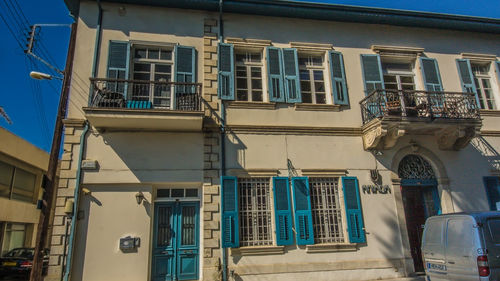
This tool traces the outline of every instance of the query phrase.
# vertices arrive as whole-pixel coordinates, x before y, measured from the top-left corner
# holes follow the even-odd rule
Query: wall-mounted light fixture
[[[141,204],[143,200],[145,200],[144,194],[141,192],[139,192],[135,194],[135,197],[138,205],[140,205]]]

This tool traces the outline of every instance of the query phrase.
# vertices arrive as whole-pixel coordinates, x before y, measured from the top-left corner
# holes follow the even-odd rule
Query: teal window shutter
[[[109,44],[108,60],[107,73],[107,78],[114,79],[128,79],[129,75],[130,47],[129,42],[114,41],[110,41]],[[127,91],[127,84],[123,82],[107,82],[107,89],[126,95]]]
[[[500,189],[499,178],[497,177],[488,176],[483,178],[484,183],[487,195],[490,208],[490,210],[499,211],[500,211],[498,207],[497,202],[500,206]]]
[[[286,95],[286,101],[289,103],[301,103],[300,83],[299,78],[298,61],[297,50],[294,48],[282,48],[283,56],[283,61],[284,83],[284,87]]]
[[[358,179],[355,177],[342,177],[342,182],[345,204],[348,231],[349,239],[350,243],[365,243],[366,241],[361,205],[359,189],[358,184]]]
[[[476,102],[479,107],[482,108],[481,105],[477,91],[474,81],[474,79],[470,62],[468,59],[457,59],[456,61],[460,79],[463,91],[469,93],[474,93],[476,97]]]
[[[422,74],[423,79],[425,87],[427,91],[443,91],[438,65],[436,59],[432,58],[420,57],[420,62]]]
[[[382,72],[380,57],[379,55],[375,55],[363,54],[361,57],[363,75],[365,87],[365,95],[371,94],[374,90],[379,89],[385,89]]]
[[[239,247],[239,234],[238,211],[238,200],[237,177],[222,176],[221,179],[221,191],[222,221],[221,225],[222,233],[222,247],[225,248],[231,247],[234,248]]]
[[[195,83],[196,79],[196,53],[194,47],[175,45],[175,64],[174,81],[177,82]]]
[[[274,201],[275,213],[276,235],[277,245],[289,245],[293,244],[292,223],[292,214],[290,202],[289,182],[287,177],[273,177],[273,183]]]
[[[271,47],[266,47],[267,57],[268,82],[269,100],[272,102],[285,102],[285,97],[283,92],[282,57],[281,48]]]
[[[498,81],[499,86],[500,84],[500,61],[496,61],[495,63],[497,75]]]
[[[342,53],[335,51],[329,51],[330,67],[330,71],[332,78],[332,83],[331,81],[332,88],[332,92],[334,104],[343,105],[349,105],[349,100],[347,90],[346,78],[345,73]]]
[[[309,186],[307,177],[293,177],[292,180],[292,186],[294,202],[295,212],[295,221],[296,237],[297,245],[307,245],[314,244],[313,226],[312,217]]]
[[[220,99],[225,100],[235,100],[234,81],[234,49],[232,44],[223,43],[219,43],[218,50],[218,86],[218,94]]]

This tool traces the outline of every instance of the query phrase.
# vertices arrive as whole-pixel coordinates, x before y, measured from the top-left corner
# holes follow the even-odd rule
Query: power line
[[[5,18],[2,14],[3,13],[0,13],[0,17],[5,24],[7,28],[18,44],[22,51],[24,48],[21,41],[19,41],[11,27]]]

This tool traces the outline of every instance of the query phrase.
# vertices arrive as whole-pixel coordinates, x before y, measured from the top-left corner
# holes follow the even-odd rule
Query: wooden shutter
[[[500,191],[499,178],[497,177],[488,176],[483,178],[484,183],[487,195],[490,208],[490,210],[493,210],[500,211],[500,210],[497,206],[498,201],[500,205]]]
[[[295,221],[296,237],[297,245],[305,245],[314,244],[313,228],[311,207],[309,186],[307,177],[293,177],[292,180],[292,186],[294,202],[295,212]]]
[[[383,89],[385,88],[383,80],[381,64],[379,55],[367,55],[363,54],[365,55],[361,55],[361,59],[362,65],[363,75],[365,86],[365,95],[369,95],[376,89]]]
[[[129,67],[130,47],[129,42],[110,41],[109,45],[108,60],[107,74],[107,78],[114,79],[128,79],[129,75]],[[123,82],[111,82],[113,81],[107,83],[107,89],[126,95],[127,91],[127,84]]]
[[[282,62],[282,58],[281,49],[274,47],[266,47],[267,57],[267,64],[269,92],[269,100],[272,102],[284,102],[285,100],[283,88]]]
[[[232,44],[223,43],[219,43],[218,50],[219,57],[218,58],[219,75],[218,76],[218,94],[220,99],[225,100],[235,100],[234,85],[234,49]]]
[[[500,85],[500,61],[497,61],[493,64],[495,64],[497,75],[498,81],[499,87]]]
[[[427,91],[443,91],[438,65],[436,59],[430,58],[421,57],[420,60],[422,75],[425,87]]]
[[[300,85],[299,76],[298,61],[297,50],[294,48],[282,48],[283,56],[283,61],[284,83],[284,87],[286,95],[286,101],[289,103],[300,103],[301,101]]]
[[[346,214],[347,220],[347,224],[349,239],[350,243],[362,243],[366,242],[362,212],[359,192],[358,181],[356,177],[342,177],[342,182],[345,204]]]
[[[175,66],[174,81],[179,82],[194,83],[196,80],[196,56],[194,47],[175,45]]]
[[[277,245],[289,245],[293,244],[292,223],[292,214],[290,202],[289,182],[287,177],[273,177],[273,183],[274,201],[275,213],[276,235]]]
[[[339,52],[333,51],[329,51],[330,66],[330,70],[332,78],[332,92],[334,104],[343,105],[349,105],[349,100],[347,91],[347,87],[344,66],[343,59],[343,55]]]
[[[222,231],[222,248],[235,247],[239,247],[239,234],[238,211],[238,199],[237,178],[233,177],[223,176],[221,179],[221,189],[222,223],[221,227]]]

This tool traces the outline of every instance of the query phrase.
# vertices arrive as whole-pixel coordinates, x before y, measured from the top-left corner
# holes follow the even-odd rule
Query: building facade
[[[47,170],[49,156],[48,153],[34,146],[28,142],[0,127],[0,242],[0,256],[15,248],[22,247],[35,247],[36,232],[40,215],[40,211],[38,207],[38,202],[42,194],[42,179]]]
[[[78,23],[69,108],[60,177],[54,227],[48,280],[136,280],[301,280],[308,277],[319,280],[365,280],[404,277],[423,271],[420,249],[421,227],[427,217],[441,213],[498,209],[500,127],[499,20],[320,4],[300,4],[295,2],[237,1],[212,1],[96,1],[66,1]],[[75,201],[76,218],[69,234],[68,259],[63,259],[66,221],[61,219],[67,199]]]

